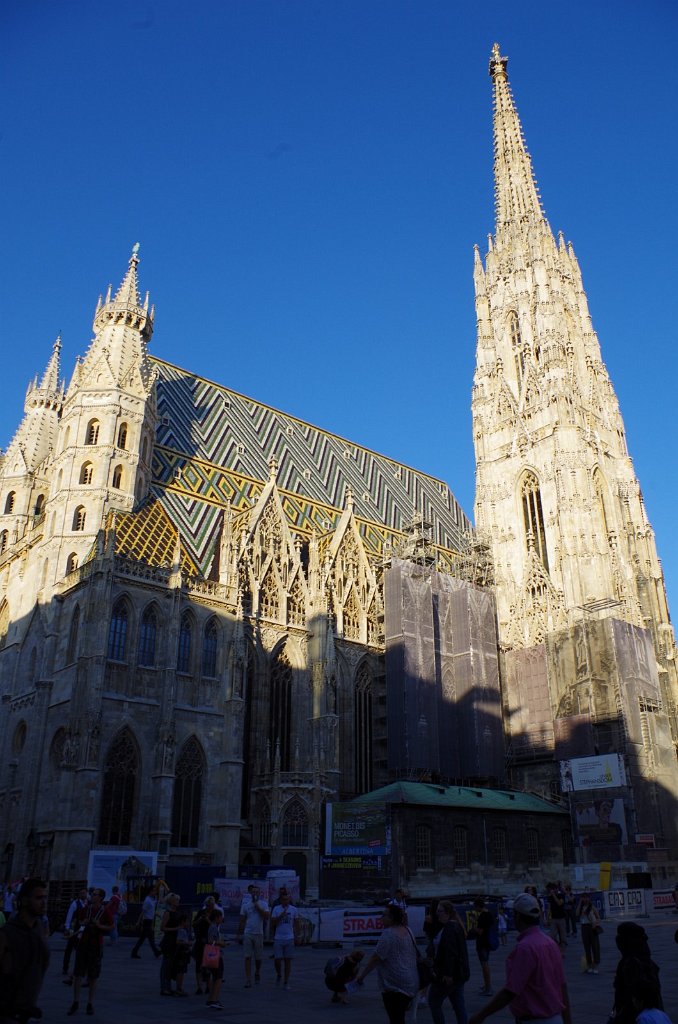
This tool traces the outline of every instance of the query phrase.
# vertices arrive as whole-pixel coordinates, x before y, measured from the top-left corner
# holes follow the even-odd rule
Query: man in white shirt
[[[249,886],[249,896],[244,898],[241,906],[238,936],[243,935],[243,943],[245,974],[246,979],[244,988],[252,987],[251,974],[251,968],[252,958],[255,962],[255,973],[254,980],[257,985],[260,981],[260,975],[263,951],[264,925],[270,915],[269,905],[266,900],[262,899],[260,889],[255,886]]]
[[[154,931],[157,900],[152,889],[148,892],[143,902],[141,914],[139,920],[141,931],[140,936],[131,953],[131,958],[141,958],[139,954],[139,950],[144,941],[148,941],[156,958],[162,955],[156,944]]]
[[[290,990],[289,979],[294,948],[298,941],[299,927],[298,911],[291,905],[289,895],[286,889],[281,889],[279,893],[280,903],[272,911],[271,918],[274,940],[274,957],[276,976],[276,984],[280,984],[282,967],[284,962],[284,990]]]

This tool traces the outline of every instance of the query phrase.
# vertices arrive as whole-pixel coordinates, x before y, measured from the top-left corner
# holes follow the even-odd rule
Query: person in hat
[[[614,985],[614,1005],[611,1020],[616,1024],[635,1024],[638,1013],[634,1001],[642,995],[644,1006],[663,1010],[663,1006],[658,965],[652,960],[646,932],[642,927],[634,922],[626,921],[618,925],[615,941],[621,955],[615,974]]]
[[[508,1006],[517,1021],[539,1021],[543,1024],[571,1024],[569,999],[562,962],[562,958],[558,945],[541,931],[539,926],[541,909],[537,900],[530,893],[523,893],[514,900],[513,909],[514,919],[518,935],[516,946],[506,959],[506,980],[504,986],[482,1009],[470,1016],[468,1024],[479,1024],[493,1014]]]

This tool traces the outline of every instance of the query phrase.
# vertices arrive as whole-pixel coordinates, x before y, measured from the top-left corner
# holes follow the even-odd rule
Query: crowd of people
[[[490,956],[506,940],[509,914],[501,903],[492,909],[479,897],[464,922],[450,900],[433,901],[425,916],[426,954],[421,953],[409,924],[406,895],[399,889],[382,912],[382,930],[373,952],[366,959],[360,949],[328,960],[323,975],[333,1003],[347,1005],[349,996],[375,970],[389,1024],[404,1024],[409,1009],[415,1022],[419,1007],[427,1003],[433,1024],[445,1024],[444,1007],[449,1002],[458,1024],[478,1024],[507,1007],[519,1023],[538,1020],[542,1024],[572,1024],[564,967],[567,939],[580,933],[584,951],[585,972],[597,975],[600,962],[600,914],[589,892],[575,897],[567,886],[550,883],[543,903],[529,886],[509,906],[518,939],[506,959],[506,979],[496,993],[492,990]],[[194,916],[181,909],[181,897],[173,893],[165,894],[159,926],[160,940],[156,945],[158,892],[149,888],[136,923],[139,934],[130,956],[138,960],[145,942],[159,961],[160,995],[186,998],[192,963],[197,995],[205,995],[208,1009],[223,1010],[220,995],[224,973],[223,948],[230,944],[224,930],[224,912],[216,893],[208,897]],[[18,891],[5,893],[0,931],[0,1022],[39,1020],[38,996],[49,959],[49,928],[46,915],[47,889],[41,879],[25,879]],[[128,909],[116,885],[107,900],[102,888],[82,889],[69,906],[64,924],[63,983],[73,988],[67,1016],[78,1014],[82,990],[87,990],[85,1014],[95,1015],[94,1001],[102,967],[104,941],[117,942],[117,918]],[[256,884],[251,884],[241,904],[236,937],[243,945],[244,988],[260,984],[266,928],[272,937],[275,984],[289,991],[295,948],[300,941],[299,914],[284,886],[271,907]],[[614,980],[613,1011],[608,1024],[671,1024],[663,1009],[658,967],[652,959],[645,930],[637,923],[626,921],[617,926],[616,943],[620,956]],[[465,987],[471,976],[468,947],[473,940],[483,982],[479,993],[490,1000],[469,1018],[466,1010]]]

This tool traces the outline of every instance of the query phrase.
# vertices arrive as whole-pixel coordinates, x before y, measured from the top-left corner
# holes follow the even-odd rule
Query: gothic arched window
[[[121,465],[117,465],[113,470],[112,481],[112,487],[115,489],[121,489],[122,485],[123,472],[123,468]]]
[[[77,604],[71,619],[69,634],[66,657],[66,663],[69,664],[75,660],[77,652],[78,638],[80,618],[80,610]]]
[[[203,637],[202,656],[202,676],[208,678],[215,678],[217,674],[218,631],[216,622],[212,619],[206,625]]]
[[[85,530],[86,520],[86,511],[84,506],[78,506],[74,512],[72,526],[73,532],[82,532]]]
[[[91,446],[98,444],[100,425],[98,419],[92,419],[88,424],[85,437],[85,445]]]
[[[192,619],[189,613],[184,613],[181,620],[178,640],[177,663],[177,671],[181,673],[190,673],[191,667],[191,653],[193,629]]]
[[[291,716],[292,694],[292,670],[286,652],[283,648],[278,651],[274,657],[271,669],[270,708],[270,728],[269,735],[271,754],[274,758],[279,747],[281,770],[286,771],[290,770],[291,764]]]
[[[15,498],[16,496],[14,490],[8,493],[6,500],[4,514],[8,515],[13,513],[15,504]]]
[[[305,605],[303,591],[298,575],[292,585],[288,602],[288,620],[291,625],[304,626],[306,621],[305,612]]]
[[[122,598],[115,604],[110,621],[107,656],[109,660],[125,662],[129,615],[127,604]]]
[[[0,554],[4,553],[7,548],[8,544],[8,530],[3,530],[0,534]]]
[[[125,422],[121,423],[118,431],[117,442],[117,448],[124,450],[128,447],[127,446],[128,428]]]
[[[73,572],[78,566],[78,557],[77,553],[73,552],[67,557],[66,570],[66,574]]]
[[[45,494],[41,494],[37,497],[34,509],[34,516],[37,518],[41,516],[44,512],[45,498]]]
[[[285,811],[282,824],[282,846],[304,847],[308,845],[308,815],[299,801],[294,799]]]
[[[521,335],[518,317],[517,313],[513,310],[508,313],[507,324],[516,373],[518,388],[519,390],[522,383],[525,368],[524,351]]]
[[[173,802],[172,833],[172,846],[193,847],[198,846],[203,780],[205,773],[205,760],[201,746],[195,737],[191,737],[183,746],[176,766]]]
[[[527,473],[522,481],[521,493],[526,539],[528,551],[532,545],[537,555],[548,572],[548,558],[545,535],[544,521],[541,498],[538,480],[532,473]]]
[[[151,605],[143,614],[140,626],[138,656],[138,665],[146,667],[154,667],[156,654],[157,624],[157,617],[154,609]]]
[[[85,462],[81,468],[79,482],[82,485],[89,485],[92,483],[93,473],[93,466],[91,462]]]
[[[129,845],[130,841],[132,821],[135,809],[137,782],[139,774],[139,761],[136,743],[128,729],[123,729],[110,745],[104,765],[99,831],[99,843],[105,846]]]
[[[372,772],[373,718],[373,708],[372,677],[367,665],[363,664],[358,673],[355,686],[354,725],[355,759],[355,788],[357,793],[366,793],[372,788],[373,776]]]

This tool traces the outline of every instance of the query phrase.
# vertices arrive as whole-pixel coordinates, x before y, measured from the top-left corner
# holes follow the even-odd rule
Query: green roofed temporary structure
[[[525,813],[568,813],[561,805],[550,802],[532,794],[502,790],[473,787],[449,786],[405,781],[401,781],[379,788],[354,799],[351,803],[406,804],[437,807]]]

